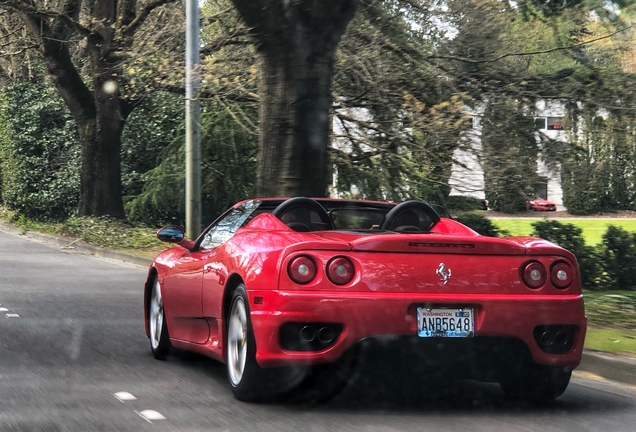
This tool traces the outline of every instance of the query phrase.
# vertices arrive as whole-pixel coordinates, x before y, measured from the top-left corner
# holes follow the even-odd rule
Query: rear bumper
[[[257,349],[256,360],[263,368],[288,364],[315,364],[333,362],[359,340],[387,336],[417,336],[416,308],[420,306],[437,307],[473,307],[475,316],[475,339],[482,337],[497,337],[521,340],[526,345],[534,361],[539,364],[574,368],[580,364],[586,329],[586,321],[582,295],[457,295],[389,293],[351,293],[298,291],[294,292],[284,292],[273,290],[249,290],[248,294]],[[332,323],[342,325],[342,330],[332,345],[325,349],[317,351],[290,351],[282,348],[279,339],[279,331],[282,324],[291,323]],[[545,325],[567,325],[575,327],[573,344],[567,352],[560,354],[551,354],[544,351],[538,346],[533,333],[536,327]]]

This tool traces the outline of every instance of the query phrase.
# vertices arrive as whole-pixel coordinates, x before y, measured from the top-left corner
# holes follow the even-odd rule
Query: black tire
[[[161,290],[161,286],[156,276],[152,285],[148,308],[148,326],[150,333],[150,343],[152,353],[155,359],[162,360],[166,359],[170,352],[171,348],[163,304],[163,298]]]
[[[532,366],[520,367],[515,368],[503,374],[499,381],[500,386],[506,395],[512,398],[528,401],[534,403],[545,403],[550,402],[562,395],[568,386],[571,376],[571,369],[562,367],[552,367],[533,364]]]
[[[256,347],[250,315],[248,298],[244,284],[239,284],[231,295],[230,307],[227,312],[226,343],[227,378],[234,396],[239,400],[247,402],[270,402],[275,401],[299,385],[305,377],[308,368],[302,367],[289,367],[261,368],[255,360]]]

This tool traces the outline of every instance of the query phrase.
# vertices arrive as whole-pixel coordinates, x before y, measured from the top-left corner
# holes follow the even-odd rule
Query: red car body
[[[538,198],[533,200],[528,201],[526,205],[527,210],[540,211],[556,211],[556,205],[554,202]]]
[[[384,230],[371,225],[363,229],[340,228],[297,232],[270,211],[285,200],[268,199],[242,201],[219,218],[195,241],[179,240],[179,244],[161,253],[152,263],[144,293],[146,333],[151,337],[153,284],[158,283],[162,294],[163,319],[170,345],[228,362],[228,317],[233,291],[237,286],[245,287],[250,334],[240,336],[240,345],[253,336],[253,357],[259,370],[282,366],[305,366],[334,364],[359,342],[387,337],[423,341],[421,350],[426,357],[426,342],[443,340],[467,347],[465,352],[478,353],[507,346],[516,365],[521,358],[534,368],[555,368],[567,374],[580,363],[586,327],[577,261],[570,252],[544,240],[530,237],[488,238],[449,218],[441,218],[428,230]],[[318,199],[333,219],[361,209],[381,219],[397,205],[393,203]],[[226,232],[217,242],[205,247],[205,237],[212,238],[216,229],[245,205],[260,207],[231,233]],[[502,382],[501,371],[511,369],[509,363],[487,360],[491,369],[472,378]],[[447,314],[472,318],[472,328],[462,328],[465,317],[453,322],[452,316],[444,330],[443,317]],[[315,273],[310,281],[302,280],[306,266]],[[541,397],[557,397],[563,390],[542,392]],[[257,395],[235,392],[240,399],[253,400]],[[510,392],[523,387],[516,376]],[[340,272],[351,280],[338,280]]]

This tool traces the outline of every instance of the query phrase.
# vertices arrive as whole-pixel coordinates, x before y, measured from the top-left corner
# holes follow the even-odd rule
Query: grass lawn
[[[610,224],[624,229],[630,232],[636,232],[636,219],[581,219],[557,218],[557,222],[572,224],[582,229],[585,243],[590,246],[594,246],[601,243],[602,237]],[[544,218],[491,218],[491,220],[496,227],[507,231],[512,235],[531,235],[533,228],[532,224]]]
[[[607,329],[588,327],[585,343],[585,348],[594,350],[621,353],[636,354],[636,330],[622,329]]]
[[[584,295],[586,313],[588,317],[588,330],[585,343],[585,348],[602,351],[636,354],[636,291],[586,291],[582,294]]]

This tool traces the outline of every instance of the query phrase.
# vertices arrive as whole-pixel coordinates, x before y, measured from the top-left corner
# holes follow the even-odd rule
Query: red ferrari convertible
[[[527,210],[538,211],[556,211],[556,206],[554,202],[539,198],[531,200],[526,203]]]
[[[327,398],[343,387],[353,372],[361,341],[393,350],[435,370],[449,370],[454,377],[498,382],[507,395],[538,401],[554,399],[565,391],[573,369],[579,364],[587,327],[576,259],[570,252],[544,240],[528,237],[492,238],[482,236],[454,220],[440,216],[431,206],[419,201],[395,203],[298,197],[289,199],[254,199],[240,202],[225,212],[195,240],[185,239],[182,228],[170,225],[157,231],[159,239],[176,245],[157,256],[150,268],[144,296],[146,330],[154,357],[164,360],[172,347],[201,353],[225,363],[230,386],[236,398],[249,402],[286,394],[314,400]]]

